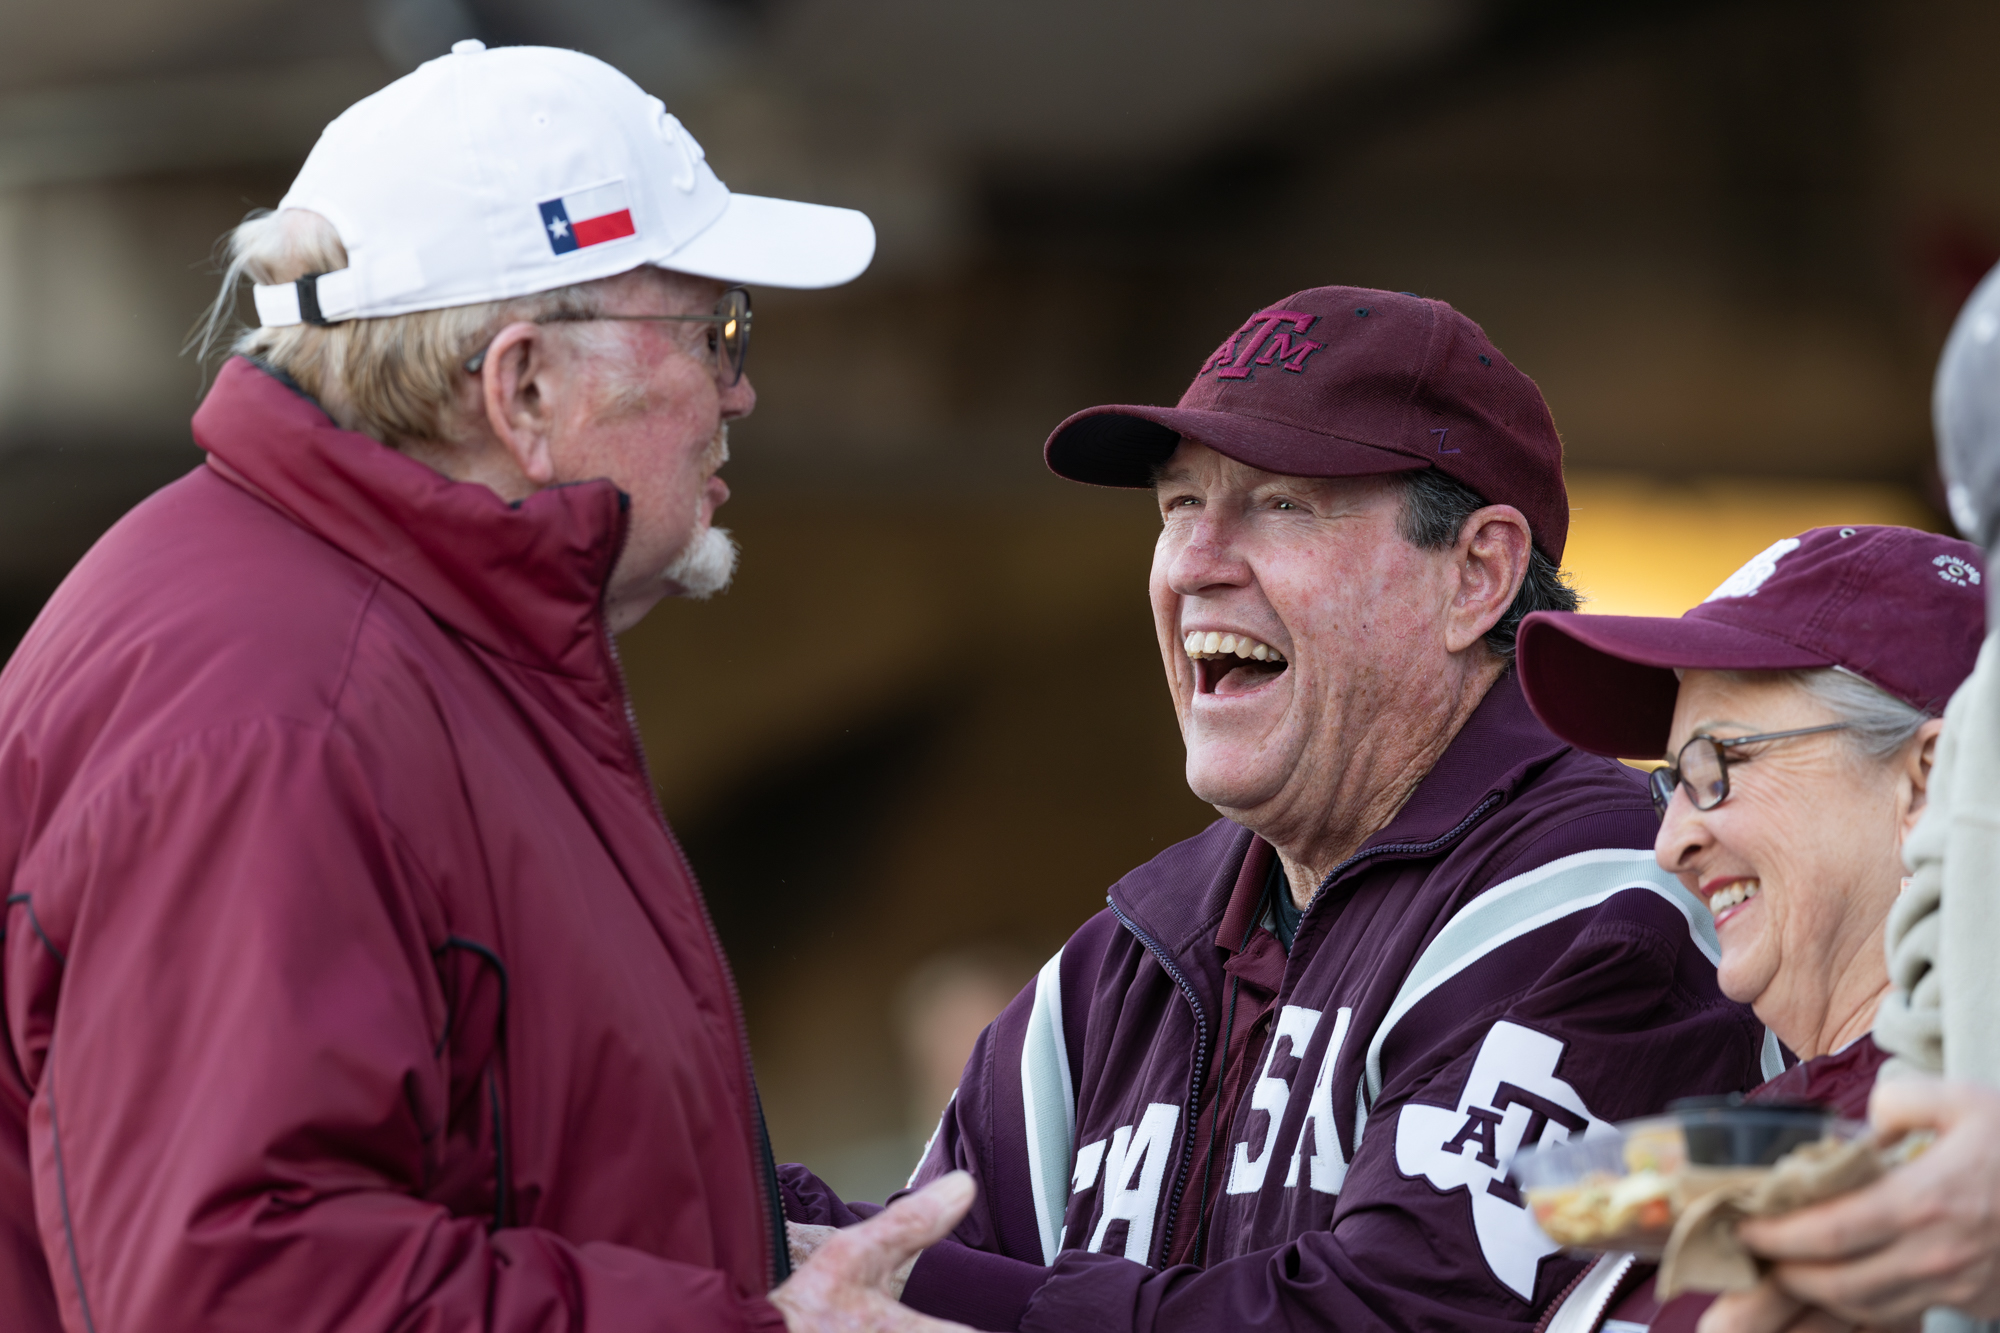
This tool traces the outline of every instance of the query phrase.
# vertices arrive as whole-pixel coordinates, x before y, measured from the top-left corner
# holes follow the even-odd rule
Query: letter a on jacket
[[[1776,1070],[1777,1049],[1751,1014],[1716,990],[1714,925],[1707,908],[1653,862],[1656,817],[1634,771],[1566,747],[1533,718],[1511,672],[1499,679],[1401,812],[1317,890],[1287,950],[1272,933],[1273,849],[1225,820],[1114,884],[1107,902],[981,1037],[914,1180],[962,1167],[980,1178],[980,1199],[953,1239],[918,1259],[903,1298],[919,1309],[986,1329],[1123,1333],[1380,1328],[1522,1333],[1584,1268],[1543,1237],[1506,1172],[1515,1152],[1660,1110],[1672,1097],[1746,1089]],[[847,1221],[854,1213],[802,1168],[786,1167],[787,1212],[798,1221]]]

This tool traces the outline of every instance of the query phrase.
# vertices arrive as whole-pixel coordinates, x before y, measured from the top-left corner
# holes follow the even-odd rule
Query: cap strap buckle
[[[318,296],[317,282],[325,274],[316,272],[304,275],[294,281],[300,320],[308,324],[329,328],[332,324],[322,314]]]
[[[253,295],[261,326],[268,328],[304,323],[322,327],[328,327],[355,317],[360,307],[360,289],[356,271],[351,269],[308,274],[291,282],[254,286]]]

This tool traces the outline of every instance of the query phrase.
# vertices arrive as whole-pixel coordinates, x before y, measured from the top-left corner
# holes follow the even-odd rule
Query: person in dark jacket
[[[1721,946],[1719,981],[1726,995],[1749,1004],[1800,1062],[1751,1092],[1751,1100],[1812,1101],[1864,1120],[1886,1053],[1870,1035],[1891,980],[1881,941],[1903,881],[1903,844],[1926,809],[1944,705],[1974,668],[1985,625],[1981,553],[1972,544],[1903,527],[1817,528],[1772,544],[1680,619],[1542,613],[1527,618],[1520,635],[1519,669],[1529,705],[1556,734],[1593,753],[1667,759],[1650,777],[1660,819],[1656,859],[1708,904]],[[1714,1296],[1692,1292],[1660,1305],[1650,1264],[1617,1254],[1595,1264],[1550,1318],[1550,1333],[1587,1333],[1607,1325],[1690,1333]]]
[[[1063,422],[1045,448],[1052,469],[1080,482],[1151,489],[1162,523],[1150,584],[1155,621],[1194,790],[1224,818],[1133,872],[983,1036],[915,1176],[922,1183],[961,1169],[979,1177],[980,1200],[952,1239],[918,1258],[903,1295],[915,1308],[987,1329],[1156,1333],[1217,1329],[1526,1329],[1584,1267],[1542,1237],[1506,1172],[1516,1150],[1658,1109],[1675,1096],[1743,1090],[1778,1070],[1778,1049],[1752,1015],[1716,990],[1714,921],[1699,899],[1653,861],[1656,820],[1639,773],[1563,743],[1529,712],[1511,663],[1516,628],[1528,612],[1576,605],[1559,572],[1569,517],[1558,436],[1538,389],[1469,320],[1437,300],[1339,286],[1300,292],[1253,315],[1207,359],[1177,408],[1098,407]],[[787,1217],[817,1229],[857,1215],[802,1168],[785,1169]]]
[[[858,1230],[788,1279],[777,1195],[735,993],[690,871],[655,802],[611,637],[669,593],[707,594],[727,581],[733,550],[713,523],[727,422],[751,411],[744,281],[828,286],[861,271],[874,242],[861,215],[728,193],[677,120],[611,67],[573,52],[467,44],[358,104],[329,126],[277,213],[237,229],[223,306],[248,274],[262,325],[242,338],[193,421],[207,461],[118,522],[56,591],[0,677],[0,864],[6,867],[0,960],[0,1323],[11,1333],[183,1330],[375,1333],[418,1328],[725,1333],[940,1327],[892,1301],[893,1270],[958,1218],[971,1192],[963,1176]]]

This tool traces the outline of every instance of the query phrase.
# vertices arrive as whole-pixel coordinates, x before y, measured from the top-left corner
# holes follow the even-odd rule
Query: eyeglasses
[[[727,290],[718,301],[713,314],[703,315],[601,314],[556,314],[537,319],[536,323],[615,321],[636,322],[693,322],[711,324],[710,349],[717,357],[718,378],[724,387],[732,387],[740,382],[744,372],[752,322],[750,295],[743,287]],[[466,371],[477,375],[483,366],[488,349],[483,349],[464,363]]]
[[[1653,770],[1648,777],[1652,800],[1658,814],[1663,820],[1677,788],[1686,784],[1696,811],[1712,810],[1730,795],[1728,750],[1738,747],[1845,729],[1851,724],[1843,722],[1785,731],[1726,738],[1698,734],[1683,745],[1674,763]],[[1747,755],[1733,761],[1740,764],[1750,761]]]

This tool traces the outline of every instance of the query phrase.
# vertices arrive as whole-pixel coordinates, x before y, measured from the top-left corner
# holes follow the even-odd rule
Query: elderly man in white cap
[[[689,870],[655,803],[611,639],[666,595],[708,595],[728,582],[734,548],[713,524],[729,421],[750,412],[748,283],[817,288],[853,279],[873,255],[873,228],[857,212],[730,194],[676,119],[613,68],[573,52],[466,44],[356,105],[329,126],[278,211],[238,228],[219,313],[249,276],[261,327],[242,336],[193,423],[206,463],[135,509],[92,550],[52,598],[0,682],[0,864],[6,867],[0,960],[0,1321],[8,1330],[537,1330],[943,1328],[894,1303],[895,1271],[962,1214],[972,1188],[962,1176],[890,1210],[791,1273],[735,991]]]

